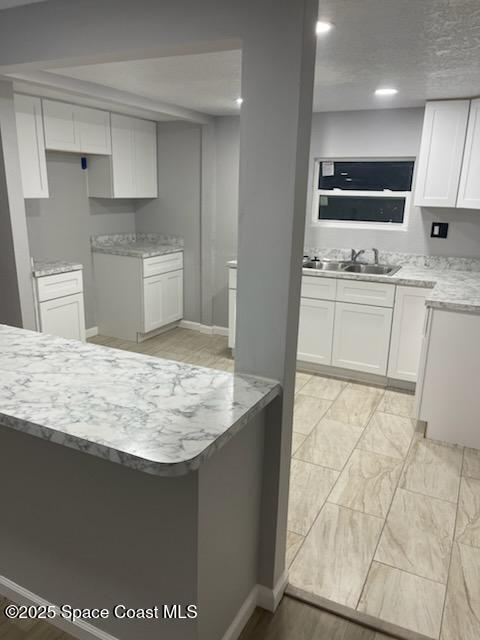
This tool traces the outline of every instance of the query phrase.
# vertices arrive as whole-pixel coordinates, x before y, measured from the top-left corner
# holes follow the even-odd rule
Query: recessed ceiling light
[[[397,94],[398,90],[394,88],[384,87],[386,88],[380,88],[376,89],[375,94],[375,95],[382,96],[392,96]]]
[[[317,21],[316,26],[316,34],[318,35],[323,34],[328,32],[332,29],[333,25],[331,23],[323,21]]]
[[[239,106],[241,106],[243,102],[243,98],[242,97],[238,97],[235,99],[235,103]]]

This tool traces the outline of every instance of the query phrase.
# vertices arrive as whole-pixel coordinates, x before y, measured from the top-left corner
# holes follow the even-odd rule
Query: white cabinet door
[[[77,294],[45,302],[39,303],[40,327],[42,332],[70,339],[75,339],[85,341],[85,324],[83,294]]]
[[[85,107],[75,106],[75,114],[76,124],[80,140],[80,152],[88,154],[111,154],[110,112]]]
[[[236,289],[229,289],[229,303],[228,320],[229,324],[228,329],[228,347],[232,349],[235,347],[236,318],[236,301],[237,293]]]
[[[75,120],[75,105],[44,99],[43,104],[45,143],[47,149],[65,151],[76,152],[80,152],[80,139]]]
[[[183,316],[183,270],[157,275],[143,279],[144,287],[144,321],[143,332],[147,333],[182,318]]]
[[[300,307],[299,327],[297,356],[298,360],[320,364],[331,365],[332,344],[335,310],[335,302],[305,298],[301,298]]]
[[[396,379],[416,382],[419,364],[426,313],[425,300],[430,290],[415,287],[397,286],[396,296],[393,320],[389,359],[388,376]]]
[[[472,100],[470,111],[465,149],[461,175],[459,193],[457,203],[458,207],[474,209],[480,209],[480,99]]]
[[[114,198],[130,198],[135,197],[135,173],[134,148],[133,119],[129,117],[116,114],[112,114],[111,118],[112,132],[112,169],[113,173],[112,177],[113,195]]]
[[[41,100],[37,97],[15,94],[14,99],[21,177],[22,181],[24,198],[49,198],[46,163],[45,146],[41,105]]]
[[[416,206],[433,207],[456,207],[461,167],[465,143],[470,102],[469,100],[446,100],[429,102],[426,106],[420,150],[418,159],[415,195],[414,201]]]
[[[336,303],[332,362],[334,366],[386,376],[391,327],[392,315],[392,309],[347,303]]]
[[[162,324],[167,324],[183,318],[183,270],[163,274],[162,290]]]
[[[133,119],[134,153],[135,179],[135,197],[156,198],[158,194],[157,181],[157,154],[156,123],[144,120]]]

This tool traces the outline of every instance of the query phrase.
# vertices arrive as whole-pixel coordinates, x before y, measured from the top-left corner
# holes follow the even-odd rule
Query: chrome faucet
[[[365,250],[359,250],[358,252],[353,249],[351,251],[351,261],[355,263],[360,256],[365,253]]]
[[[374,264],[377,265],[379,264],[379,250],[376,248],[372,248],[372,251],[374,255]]]

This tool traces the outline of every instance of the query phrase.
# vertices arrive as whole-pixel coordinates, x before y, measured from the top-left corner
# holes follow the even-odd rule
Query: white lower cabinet
[[[39,308],[40,330],[44,333],[58,336],[69,339],[85,340],[85,331],[84,308],[83,294],[76,294],[61,298],[40,303]]]
[[[144,278],[144,313],[143,332],[147,333],[169,323],[173,322],[182,318],[183,314],[183,270],[179,270],[173,272]]]
[[[39,325],[39,331],[69,339],[75,339],[83,341],[86,339],[82,274],[80,270],[38,277],[36,277],[36,295]]]
[[[230,288],[229,291],[229,301],[228,299],[229,311],[228,309],[229,316],[228,347],[232,349],[235,347],[236,318],[236,289]],[[235,284],[236,282],[236,272],[235,274]],[[229,279],[232,280],[232,275]],[[231,272],[234,270],[230,270]]]
[[[302,298],[300,306],[298,341],[297,356],[299,360],[309,362],[328,365],[331,364],[332,350],[332,340],[334,328],[335,306],[335,302],[331,301],[321,300],[306,298]]]
[[[429,289],[405,286],[397,286],[392,331],[388,372],[390,378],[414,382],[417,380],[424,325],[426,314],[425,300]]]
[[[388,308],[337,302],[335,313],[335,325],[332,358],[332,365],[344,368],[381,375],[386,375],[388,358],[392,316],[392,310]]]

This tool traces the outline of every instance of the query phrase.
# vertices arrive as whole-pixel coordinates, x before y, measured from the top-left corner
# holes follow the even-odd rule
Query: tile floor
[[[478,640],[480,636],[480,452],[425,440],[416,430],[412,416],[413,396],[391,390],[297,372],[291,475],[287,553],[291,584],[305,592],[331,600],[436,640]],[[139,344],[98,336],[91,342],[229,371],[234,369],[225,337],[204,335],[185,329],[176,329]]]
[[[480,452],[425,440],[412,419],[413,396],[406,393],[297,373],[287,556],[291,585],[303,591],[358,610],[427,637],[443,640],[478,640],[480,636]]]

